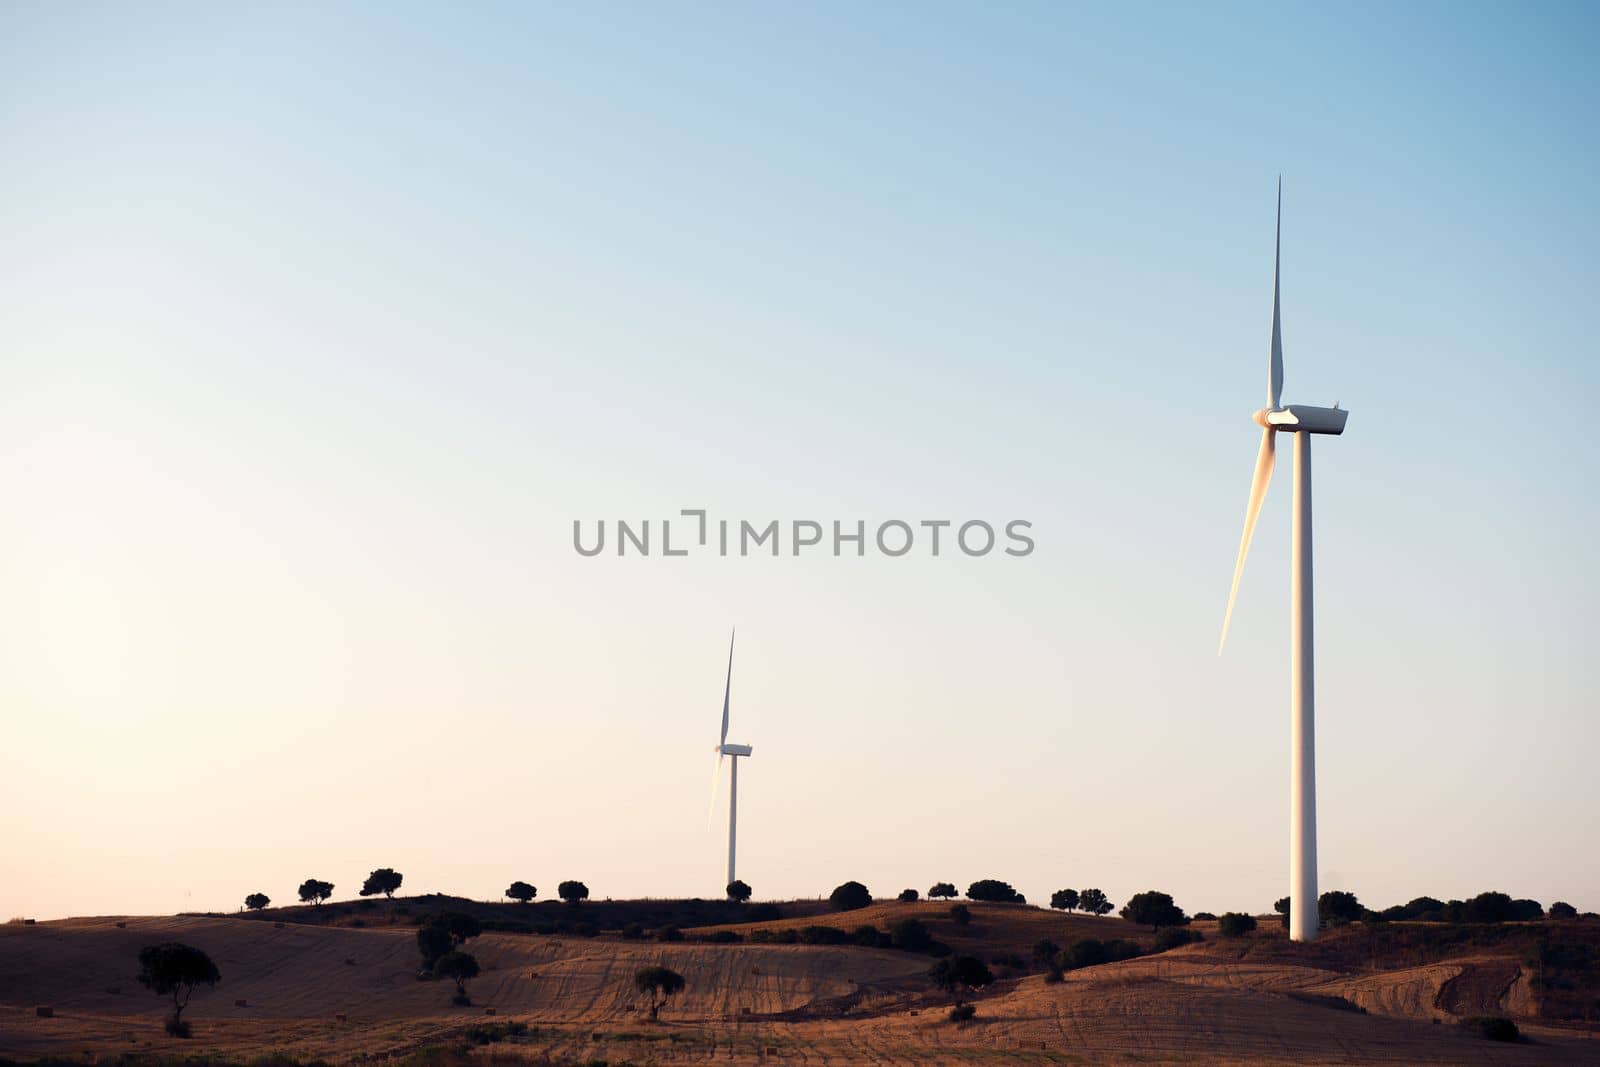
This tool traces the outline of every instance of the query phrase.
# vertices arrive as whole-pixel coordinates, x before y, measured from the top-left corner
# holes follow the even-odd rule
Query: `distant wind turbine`
[[[1318,929],[1314,730],[1314,649],[1313,630],[1311,434],[1340,435],[1344,430],[1348,413],[1336,404],[1333,408],[1281,404],[1283,372],[1279,295],[1281,252],[1281,177],[1279,181],[1268,404],[1252,417],[1263,430],[1218,651],[1222,652],[1253,533],[1274,469],[1276,432],[1295,434],[1291,574],[1291,699],[1290,938],[1297,941],[1313,941]]]
[[[713,807],[715,802],[715,788],[721,772],[721,765],[724,758],[731,759],[728,837],[727,885],[731,885],[735,880],[737,808],[737,770],[739,757],[751,757],[753,750],[749,745],[727,743],[730,715],[731,673],[735,632],[730,634],[730,648],[719,742],[714,751],[718,754],[716,776],[713,780]]]

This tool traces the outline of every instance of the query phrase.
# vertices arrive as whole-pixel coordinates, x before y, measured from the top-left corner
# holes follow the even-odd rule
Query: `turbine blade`
[[[707,825],[708,829],[712,827],[720,787],[721,769],[725,757],[719,753],[714,766],[710,794],[710,803],[708,809]]]
[[[1281,179],[1280,175],[1278,194],[1277,225],[1275,237],[1274,283],[1269,384],[1269,406],[1273,409],[1280,408],[1283,382],[1283,363],[1281,333],[1279,287],[1281,252]]]
[[[724,703],[722,714],[719,748],[726,743],[729,729],[730,700],[731,690],[731,669],[732,663],[735,632],[730,634],[730,647]]]
[[[1263,436],[1254,471],[1243,531],[1218,648],[1218,656],[1223,651],[1243,570],[1261,508],[1272,476],[1275,460],[1275,431],[1269,428],[1263,430]]]

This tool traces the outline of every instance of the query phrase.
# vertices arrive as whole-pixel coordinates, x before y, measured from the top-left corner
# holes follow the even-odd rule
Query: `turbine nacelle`
[[[1264,429],[1278,431],[1336,435],[1343,434],[1349,412],[1339,407],[1327,408],[1305,405],[1288,405],[1275,408],[1269,407],[1258,410],[1252,417],[1254,422]]]
[[[716,750],[720,755],[736,757],[748,757],[752,755],[753,750],[751,746],[747,745],[725,743],[718,746]]]

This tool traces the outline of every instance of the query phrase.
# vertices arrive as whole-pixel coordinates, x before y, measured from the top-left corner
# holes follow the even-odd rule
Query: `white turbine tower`
[[[715,797],[715,785],[720,776],[722,759],[726,757],[731,759],[728,837],[727,885],[731,885],[736,879],[735,869],[737,810],[737,771],[739,758],[752,756],[752,746],[728,743],[731,685],[731,671],[733,655],[734,634],[731,634],[727,676],[719,742],[715,750],[718,754],[717,777],[713,783],[713,805]]]
[[[1327,408],[1281,404],[1283,369],[1279,300],[1279,276],[1281,237],[1281,178],[1279,182],[1268,405],[1253,416],[1263,431],[1219,647],[1219,656],[1225,643],[1244,564],[1274,466],[1276,433],[1294,433],[1294,466],[1291,581],[1291,780],[1289,929],[1291,940],[1312,941],[1318,932],[1314,732],[1311,434],[1342,434],[1349,414],[1337,406]]]

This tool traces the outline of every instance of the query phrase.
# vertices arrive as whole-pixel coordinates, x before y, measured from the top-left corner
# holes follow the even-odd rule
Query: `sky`
[[[729,740],[755,746],[740,770],[739,874],[762,900],[820,896],[850,878],[880,894],[1000,877],[1039,903],[1060,887],[1169,891],[1189,911],[1265,910],[1288,890],[1288,463],[1281,463],[1256,535],[1225,655],[1216,648],[1265,403],[1276,187],[1281,174],[1285,401],[1350,408],[1347,434],[1314,442],[1320,882],[1375,905],[1493,890],[1600,910],[1600,806],[1594,771],[1600,448],[1581,422],[1598,386],[1600,16],[1592,5],[666,5],[12,5],[0,8],[0,918],[232,909],[257,890],[283,903],[311,876],[350,896],[373,867],[399,868],[407,891],[497,897],[510,881],[584,880],[595,897],[722,895],[727,792],[709,809],[729,634],[737,626]],[[1029,522],[1029,555],[909,552],[734,554],[578,554],[601,520],[692,529],[683,508],[739,523],[948,521]]]

